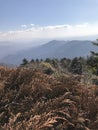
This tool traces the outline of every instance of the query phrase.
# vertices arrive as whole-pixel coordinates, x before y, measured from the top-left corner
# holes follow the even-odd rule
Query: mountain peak
[[[75,57],[88,57],[86,56],[90,55],[90,51],[98,51],[98,48],[92,45],[92,42],[87,40],[83,41],[76,40],[68,41],[63,41],[53,40],[43,45],[41,45],[35,48],[33,47],[24,51],[21,51],[14,55],[10,55],[5,57],[1,62],[9,64],[20,64],[23,58],[27,58],[28,60],[35,59],[39,59],[54,58],[58,58],[58,59],[66,57],[67,58],[71,58],[71,59]]]

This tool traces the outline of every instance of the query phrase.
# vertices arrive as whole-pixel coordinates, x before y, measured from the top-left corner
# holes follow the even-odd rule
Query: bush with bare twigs
[[[81,83],[81,76],[75,75],[69,75],[67,76],[63,74],[59,75],[61,76],[48,75],[44,73],[41,71],[34,70],[30,67],[26,68],[25,67],[15,68],[10,68],[0,67],[0,130],[98,130],[98,86],[86,86],[85,84]]]

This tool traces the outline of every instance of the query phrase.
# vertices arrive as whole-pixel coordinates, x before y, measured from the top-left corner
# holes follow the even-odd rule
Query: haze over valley
[[[25,57],[26,58],[29,60],[36,59],[44,59],[49,58],[53,59],[54,58],[58,58],[58,59],[66,57],[67,58],[72,58],[70,59],[77,57],[85,57],[90,56],[90,51],[98,51],[98,48],[92,44],[92,41],[84,40],[83,41],[81,40],[64,41],[63,41],[58,40],[54,40],[45,44],[34,46],[31,45],[33,44],[25,44],[25,46],[22,46],[22,44],[14,45],[9,44],[11,45],[4,44],[0,48],[1,59],[0,60],[1,63],[17,65],[19,65]]]

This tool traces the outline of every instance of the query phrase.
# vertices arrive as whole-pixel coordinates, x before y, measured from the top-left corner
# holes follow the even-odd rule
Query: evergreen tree
[[[50,63],[51,63],[51,59],[50,58],[46,58],[45,61],[45,62]]]
[[[23,66],[28,64],[28,61],[25,57],[22,61],[22,64],[21,65]]]
[[[71,73],[76,74],[82,74],[82,65],[78,58],[77,57],[73,59],[70,65],[69,70]]]
[[[35,62],[34,59],[30,59],[32,60],[29,62],[34,63]]]
[[[92,56],[91,56],[90,60],[89,60],[91,64],[90,64],[92,68],[94,74],[98,75],[98,52],[91,51]],[[92,42],[93,45],[98,46],[98,39],[94,42]]]
[[[92,56],[97,57],[98,57],[98,52],[91,51]],[[98,46],[98,39],[94,42],[92,42],[93,45]]]

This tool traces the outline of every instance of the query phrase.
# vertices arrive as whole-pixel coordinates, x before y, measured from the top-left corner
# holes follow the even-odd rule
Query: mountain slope
[[[21,63],[23,58],[26,58],[30,60],[33,59],[38,59],[36,58],[40,59],[43,58],[41,59],[50,58],[62,58],[66,57],[68,58],[81,57],[79,56],[86,57],[88,55],[90,55],[90,52],[91,50],[98,51],[98,47],[97,49],[96,46],[92,45],[91,41],[80,41],[76,40],[70,41],[58,41],[54,40],[47,43],[48,44],[41,45],[37,47],[33,47],[29,49],[22,51],[20,51],[14,55],[10,55],[2,59],[3,64],[4,63],[15,64],[19,64]]]

